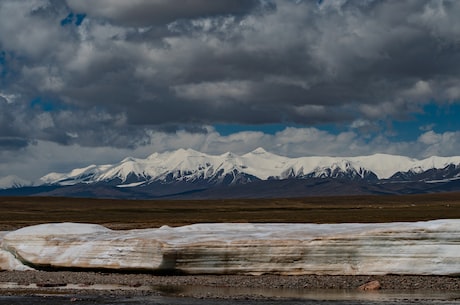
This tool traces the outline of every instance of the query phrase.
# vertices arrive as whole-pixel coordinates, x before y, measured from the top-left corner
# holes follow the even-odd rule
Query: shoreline
[[[328,298],[373,299],[391,298],[412,299],[429,299],[460,300],[460,277],[399,275],[361,276],[304,275],[300,276],[262,275],[256,276],[234,275],[156,275],[141,273],[81,272],[67,271],[2,271],[0,275],[0,294],[4,296],[63,295],[94,296],[104,297],[111,296],[127,297],[146,296],[182,297],[213,299],[297,299],[301,298],[320,299]],[[381,287],[378,291],[359,291],[359,286],[375,280],[380,281]]]

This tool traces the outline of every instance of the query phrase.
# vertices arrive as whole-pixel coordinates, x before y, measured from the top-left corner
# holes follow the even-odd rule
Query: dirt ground
[[[8,231],[35,224],[55,222],[68,222],[97,223],[112,229],[155,228],[163,225],[176,226],[198,223],[224,222],[289,223],[327,223],[416,221],[452,218],[460,218],[460,193],[425,195],[385,196],[312,197],[308,198],[286,199],[184,201],[142,201],[25,197],[0,197],[0,231]],[[12,296],[3,300],[9,304],[21,295],[59,294],[64,292],[55,291],[52,284],[83,285],[74,291],[79,297],[70,299],[82,301],[82,296],[89,295],[131,296],[140,295],[167,295],[170,288],[191,287],[189,292],[177,291],[172,295],[181,296],[189,296],[201,300],[205,298],[254,298],[254,294],[279,291],[275,289],[355,289],[360,285],[371,280],[379,280],[384,290],[398,289],[424,291],[460,291],[460,277],[419,276],[384,276],[376,277],[358,276],[301,276],[297,277],[269,276],[157,276],[150,274],[131,274],[88,272],[41,272],[0,272],[0,283],[16,283],[28,287],[11,289],[4,288],[0,289],[0,294]],[[93,290],[94,284],[119,284],[129,288],[139,287],[133,290],[115,289]],[[230,295],[226,287],[234,287],[238,293]],[[43,286],[30,289],[30,285]],[[242,291],[240,287],[245,287],[249,292]],[[215,292],[211,287],[219,288]],[[254,289],[263,288],[262,292]],[[66,290],[66,295],[73,290]],[[19,297],[18,302],[25,301]]]
[[[314,197],[289,199],[274,199],[181,201],[141,200],[137,201],[123,200],[29,197],[0,197],[0,231],[12,230],[31,225],[54,222],[67,222],[96,223],[114,229],[155,228],[163,225],[178,226],[196,223],[233,222],[280,223],[323,223],[415,221],[452,218],[460,218],[460,193],[393,196]]]

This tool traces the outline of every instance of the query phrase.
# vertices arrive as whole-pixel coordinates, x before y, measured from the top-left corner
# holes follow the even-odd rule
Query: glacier
[[[197,224],[174,228],[165,226],[159,228],[128,230],[112,230],[96,224],[66,223],[43,224],[24,228],[9,232],[0,232],[0,270],[22,270],[50,268],[94,269],[175,272],[190,274],[271,274],[294,275],[314,274],[321,275],[372,275],[395,274],[430,275],[460,275],[460,219],[448,219],[421,222],[317,224],[281,224],[225,223]]]

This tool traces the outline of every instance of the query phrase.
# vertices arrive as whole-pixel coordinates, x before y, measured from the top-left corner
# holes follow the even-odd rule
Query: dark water
[[[45,297],[41,296],[19,297],[0,297],[0,304],[11,305],[22,304],[26,305],[39,304],[55,305],[62,304],[68,304],[91,305],[89,304],[114,305],[126,304],[135,305],[147,304],[156,305],[246,305],[273,305],[277,304],[286,305],[353,305],[351,304],[359,305],[363,304],[374,305],[387,305],[391,304],[404,305],[414,304],[427,305],[447,305],[460,304],[460,301],[418,300],[404,300],[382,301],[372,302],[374,301],[353,301],[349,300],[345,301],[306,300],[229,300],[178,298],[158,297],[115,298],[115,297],[78,298],[77,300],[66,297]]]
[[[145,304],[160,305],[277,305],[362,305],[366,304],[373,305],[388,305],[392,304],[403,305],[414,304],[429,305],[447,305],[460,304],[460,291],[399,290],[388,290],[365,292],[354,290],[342,290],[320,289],[315,290],[301,289],[267,289],[216,287],[192,286],[138,287],[139,292],[144,291],[150,295],[143,296],[122,294],[97,294],[96,290],[115,291],[120,290],[133,289],[128,287],[113,285],[97,285],[91,286],[95,291],[95,295],[74,295],[71,291],[66,291],[71,285],[37,295],[16,295],[12,296],[0,295],[0,305],[6,304],[11,305],[22,304],[26,305],[45,304],[49,305],[68,304],[87,305],[91,304],[110,305],[120,304],[137,305]],[[6,288],[16,288],[19,293],[23,287],[17,284],[3,283]],[[209,296],[220,296],[220,298],[209,298]],[[148,292],[157,292],[154,295]]]
[[[426,305],[447,305],[460,304],[460,300],[421,300],[417,299],[409,300],[384,300],[380,301],[358,300],[310,300],[306,299],[300,300],[275,299],[255,300],[196,299],[192,298],[154,297],[98,297],[58,296],[0,296],[0,304],[16,305],[21,304],[27,305],[40,304],[54,305],[63,304],[94,305],[98,304],[103,305],[118,305],[122,304],[133,305],[149,304],[154,305],[276,305],[356,305],[388,305],[392,304],[403,305],[415,304]]]

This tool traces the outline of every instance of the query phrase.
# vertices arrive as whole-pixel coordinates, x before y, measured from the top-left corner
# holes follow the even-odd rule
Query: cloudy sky
[[[27,179],[35,179],[51,171],[65,171],[86,165],[117,162],[127,156],[144,157],[152,153],[181,148],[191,148],[213,154],[226,152],[245,153],[260,146],[272,152],[289,156],[327,155],[350,156],[386,153],[422,158],[434,155],[460,155],[460,1],[434,0],[379,1],[375,0],[90,0],[0,0],[0,176],[17,175]]]

